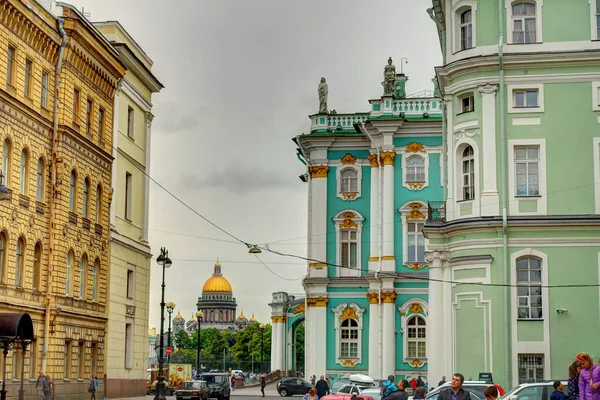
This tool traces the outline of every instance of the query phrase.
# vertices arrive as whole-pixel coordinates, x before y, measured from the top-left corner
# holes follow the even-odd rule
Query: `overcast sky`
[[[318,111],[317,87],[321,76],[326,77],[329,88],[328,108],[339,113],[369,111],[368,99],[381,96],[383,69],[390,55],[400,73],[400,57],[407,57],[408,94],[432,88],[433,67],[442,63],[435,25],[424,10],[432,5],[429,0],[381,0],[376,3],[354,0],[325,1],[321,0],[228,0],[224,1],[178,0],[170,2],[154,0],[78,0],[70,3],[91,10],[93,21],[118,20],[154,61],[153,72],[166,87],[153,98],[153,111],[151,176],[199,213],[246,242],[269,243],[273,249],[306,256],[307,185],[297,178],[305,169],[296,157],[292,137],[309,130],[310,122],[307,116]],[[163,246],[168,248],[174,266],[167,271],[166,301],[173,300],[187,320],[195,310],[195,304],[205,281],[212,273],[215,260],[220,258],[223,273],[232,284],[238,307],[249,318],[253,312],[259,321],[270,322],[270,293],[281,290],[298,295],[302,293],[301,279],[306,272],[306,262],[263,253],[261,258],[280,278],[260,264],[244,247],[211,226],[153,184],[150,193],[150,240],[154,255]],[[150,326],[158,326],[160,317],[160,269],[153,258],[150,304]]]

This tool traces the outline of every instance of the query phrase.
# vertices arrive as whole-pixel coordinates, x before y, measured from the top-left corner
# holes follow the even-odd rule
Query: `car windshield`
[[[201,389],[202,387],[202,383],[200,382],[184,382],[183,387],[183,389]]]
[[[221,375],[204,375],[200,378],[208,383],[220,383],[225,382],[226,377]]]
[[[351,381],[347,380],[335,380],[331,386],[331,391],[335,392],[335,391],[339,390],[342,386],[349,383]]]

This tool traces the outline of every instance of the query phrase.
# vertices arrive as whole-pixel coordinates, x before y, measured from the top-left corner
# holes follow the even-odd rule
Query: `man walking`
[[[437,400],[471,400],[470,393],[462,388],[464,381],[464,376],[460,373],[455,373],[452,378],[449,388],[441,390],[438,396]]]
[[[39,374],[37,378],[35,387],[37,391],[38,397],[39,400],[45,399],[44,398],[43,386],[46,378],[43,372],[44,371],[39,371]]]
[[[325,395],[330,393],[329,385],[328,384],[325,380],[324,375],[321,375],[319,381],[317,382],[315,387],[317,392],[317,395],[319,399]]]

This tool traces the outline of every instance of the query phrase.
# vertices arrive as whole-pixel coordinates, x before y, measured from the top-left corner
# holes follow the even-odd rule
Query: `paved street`
[[[262,396],[259,385],[255,387],[252,387],[236,389],[232,394],[235,400],[252,399]],[[269,399],[272,400],[280,398],[280,397],[276,390],[276,384],[268,384],[265,389],[265,399]],[[138,397],[134,398],[120,399],[110,399],[113,400],[149,400],[154,398],[153,394],[152,396]],[[175,399],[175,396],[171,396],[166,399]],[[301,396],[296,396],[294,397],[298,398]]]

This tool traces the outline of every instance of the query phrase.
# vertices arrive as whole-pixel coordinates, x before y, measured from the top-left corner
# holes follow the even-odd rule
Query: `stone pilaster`
[[[394,162],[396,157],[396,153],[392,151],[387,151],[380,154],[383,167],[383,203],[382,207],[383,217],[382,221],[383,225],[383,252],[382,256],[383,264],[383,270],[388,271],[395,271],[394,238],[394,221],[395,217],[394,196]]]
[[[309,173],[310,177],[309,184],[309,200],[308,253],[308,258],[320,261],[321,262],[311,262],[309,265],[309,277],[327,277],[327,267],[321,263],[326,260],[326,241],[321,239],[321,235],[327,231],[327,177],[329,169],[328,165],[316,165],[309,167]]]
[[[370,206],[370,222],[369,226],[370,234],[370,248],[369,269],[377,268],[373,265],[379,261],[379,241],[380,237],[379,232],[380,227],[379,225],[380,221],[379,214],[379,189],[380,181],[379,176],[380,172],[379,165],[377,158],[377,154],[370,154],[368,158],[371,168]]]
[[[482,146],[481,153],[485,158],[485,162],[481,163],[483,174],[483,189],[481,193],[481,216],[494,216],[499,215],[499,197],[497,185],[496,142],[496,93],[499,86],[487,84],[488,85],[479,87],[479,91],[482,97],[482,120],[481,124],[482,138]]]

